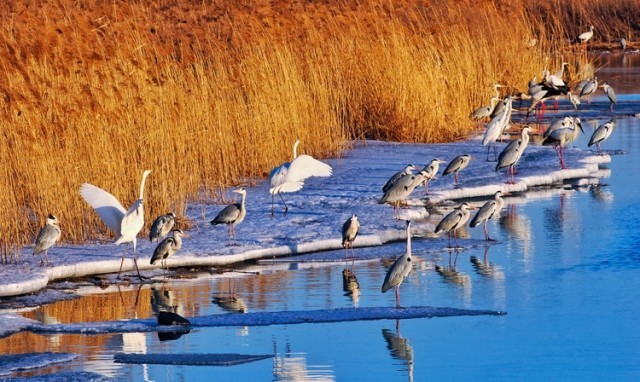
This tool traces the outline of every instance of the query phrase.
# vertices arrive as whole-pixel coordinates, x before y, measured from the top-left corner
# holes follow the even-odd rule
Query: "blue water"
[[[90,370],[121,380],[307,381],[372,381],[481,380],[504,381],[640,381],[640,332],[638,328],[640,288],[640,181],[637,166],[640,161],[640,119],[621,117],[611,138],[603,144],[603,150],[612,152],[611,173],[598,188],[559,190],[525,201],[513,197],[500,220],[491,221],[488,231],[498,242],[487,247],[483,245],[457,253],[457,278],[444,279],[434,268],[452,265],[456,255],[446,251],[431,253],[421,247],[428,239],[414,239],[415,269],[401,288],[401,304],[504,310],[508,315],[358,322],[197,329],[173,341],[159,341],[156,333],[107,335],[107,345],[90,353],[79,344],[56,348],[88,355],[64,366],[62,370]],[[380,288],[388,263],[379,260],[353,263],[360,287],[360,296],[355,300],[342,289],[342,264],[289,267],[278,263],[253,267],[260,275],[244,277],[234,283],[237,295],[249,312],[333,308],[352,306],[393,306],[394,293],[380,294]],[[274,358],[231,367],[131,365],[113,364],[111,354],[124,351],[145,351],[151,353],[220,353],[273,354]],[[194,307],[186,308],[184,314],[225,314],[224,308],[212,303],[210,290],[225,290],[230,282],[225,277],[193,283],[191,287],[166,285],[177,302],[186,295],[198,296]],[[380,257],[394,258],[404,252],[404,242],[373,249],[359,249],[355,251],[380,251]],[[585,149],[592,127],[586,127],[587,134],[574,144]],[[482,228],[468,230],[473,239],[483,239]],[[485,266],[483,272],[471,262],[472,256]],[[64,343],[66,335],[56,336],[56,341]],[[608,116],[598,115],[599,123]]]

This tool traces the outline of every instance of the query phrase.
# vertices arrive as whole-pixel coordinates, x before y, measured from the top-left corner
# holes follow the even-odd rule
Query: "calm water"
[[[619,119],[616,131],[602,148],[616,152],[609,167],[612,173],[598,189],[545,192],[536,197],[512,199],[500,221],[490,222],[490,234],[500,242],[464,251],[458,254],[456,273],[445,277],[434,268],[449,266],[449,252],[435,253],[425,251],[419,238],[412,243],[417,266],[401,289],[402,305],[424,305],[506,310],[508,315],[500,317],[460,317],[404,320],[400,322],[386,321],[197,329],[173,341],[160,341],[155,333],[106,335],[100,336],[19,334],[0,340],[0,347],[7,353],[48,350],[79,352],[82,358],[58,366],[15,375],[32,375],[59,370],[88,370],[121,380],[214,380],[339,381],[356,380],[415,381],[438,380],[568,380],[579,381],[608,380],[629,381],[640,380],[640,332],[637,321],[640,316],[640,212],[640,178],[636,167],[640,160],[640,119]],[[245,271],[259,271],[260,275],[212,275],[200,281],[116,290],[107,295],[89,296],[80,301],[62,302],[31,313],[30,317],[65,322],[120,318],[151,317],[159,305],[177,306],[182,315],[223,314],[234,309],[248,312],[367,306],[393,306],[394,294],[380,294],[380,288],[388,263],[377,260],[353,264],[360,286],[358,297],[343,291],[342,264],[277,263],[253,266]],[[232,367],[160,366],[113,364],[112,354],[124,351],[158,353],[218,353],[275,354],[275,358]],[[403,242],[378,248],[355,251],[378,251],[381,257],[394,257],[404,252]],[[589,126],[575,146],[585,147],[592,130]],[[223,297],[234,287],[238,301],[229,305]],[[483,239],[482,229],[468,231],[474,239]],[[77,317],[88,305],[93,315]]]

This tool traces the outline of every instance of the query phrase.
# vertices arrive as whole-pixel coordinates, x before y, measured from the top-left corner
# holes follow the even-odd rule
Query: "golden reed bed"
[[[468,114],[491,97],[493,82],[507,84],[506,92],[526,91],[526,82],[547,65],[553,72],[566,57],[566,39],[593,23],[600,32],[591,4],[611,4],[627,9],[627,1],[557,0],[542,3],[525,1],[374,1],[111,1],[31,0],[0,5],[1,68],[0,85],[0,131],[2,138],[0,185],[0,251],[5,254],[32,242],[47,213],[55,213],[61,221],[64,241],[76,243],[106,233],[97,215],[78,195],[78,185],[87,181],[113,193],[126,206],[135,199],[142,170],[152,169],[145,197],[147,220],[171,210],[182,216],[188,200],[215,197],[221,187],[263,179],[272,167],[288,159],[294,139],[301,139],[301,151],[318,157],[339,156],[352,139],[368,138],[424,142],[439,142],[464,138],[473,127]],[[637,17],[632,15],[601,34],[599,41],[609,40]],[[555,6],[569,7],[579,13],[555,12]],[[585,71],[571,60],[570,72]],[[531,49],[526,46],[534,36],[540,42]],[[605,17],[615,13],[607,7]]]

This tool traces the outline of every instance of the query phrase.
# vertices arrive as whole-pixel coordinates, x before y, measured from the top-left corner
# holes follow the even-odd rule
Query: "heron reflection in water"
[[[343,282],[343,290],[345,293],[344,295],[350,297],[353,303],[354,308],[359,306],[359,300],[361,293],[360,286],[358,281],[354,272],[350,269],[345,268],[342,272]]]
[[[410,344],[408,339],[402,337],[399,330],[400,324],[400,320],[396,320],[396,333],[388,329],[382,329],[382,335],[387,344],[387,348],[389,351],[392,358],[402,362],[408,373],[408,381],[413,381],[414,379],[413,375],[414,367],[414,353],[413,348]]]
[[[474,269],[477,274],[486,278],[493,279],[504,279],[504,274],[500,266],[490,263],[488,259],[490,245],[486,245],[484,249],[484,255],[482,259],[480,259],[475,256],[470,256],[470,261]]]

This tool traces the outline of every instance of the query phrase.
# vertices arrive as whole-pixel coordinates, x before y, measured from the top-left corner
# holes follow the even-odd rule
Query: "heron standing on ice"
[[[456,230],[461,227],[465,225],[469,219],[470,215],[469,208],[470,210],[470,204],[467,202],[465,202],[451,212],[443,218],[435,228],[434,233],[447,232],[449,239],[449,247],[451,247],[451,236],[453,235],[457,247],[457,241]]]
[[[228,237],[229,243],[233,238],[233,244],[235,244],[235,226],[241,223],[245,218],[247,211],[245,205],[246,191],[243,187],[234,191],[233,192],[241,195],[241,202],[228,205],[222,210],[218,214],[210,223],[211,225],[226,224],[228,225]]]
[[[595,144],[598,150],[598,154],[603,155],[600,145],[602,142],[609,138],[615,127],[615,121],[611,120],[607,122],[598,126],[592,135],[588,144],[588,148]]]
[[[478,211],[474,216],[470,222],[470,227],[475,227],[484,222],[484,230],[485,240],[488,241],[492,240],[489,236],[487,226],[488,222],[492,217],[497,216],[500,212],[504,205],[504,201],[502,198],[503,192],[499,190],[495,192],[494,199],[487,201]]]
[[[155,249],[152,257],[149,264],[154,265],[157,261],[161,261],[161,265],[163,270],[163,275],[165,274],[166,264],[166,259],[170,256],[174,254],[181,249],[182,245],[182,236],[189,237],[180,229],[174,229],[172,232],[172,236],[167,237],[162,240]]]
[[[354,213],[342,226],[342,246],[347,250],[348,248],[353,249],[353,244],[358,234],[360,226],[360,222],[359,222],[357,217]],[[346,251],[345,256],[346,258]]]
[[[153,242],[155,240],[157,243],[161,239],[168,235],[171,231],[175,223],[176,214],[170,211],[169,213],[159,216],[154,220],[150,229],[149,241]]]
[[[498,171],[503,168],[507,168],[507,182],[509,182],[509,176],[511,173],[511,182],[515,184],[515,166],[521,157],[529,142],[529,131],[532,129],[527,124],[522,130],[520,139],[513,140],[503,149],[498,158],[498,162],[495,170]]]
[[[448,164],[443,173],[443,176],[453,173],[454,175],[455,183],[456,187],[459,187],[459,180],[458,173],[467,167],[471,159],[471,155],[467,154],[463,154],[455,158]]]
[[[33,253],[35,255],[41,255],[44,251],[44,259],[42,256],[40,266],[48,265],[48,250],[61,238],[61,231],[59,226],[57,217],[50,213],[47,218],[46,223],[40,230],[36,238]],[[46,262],[43,260],[46,259]]]

